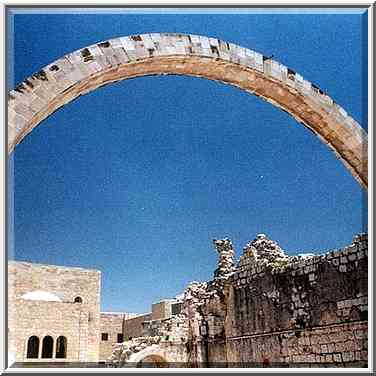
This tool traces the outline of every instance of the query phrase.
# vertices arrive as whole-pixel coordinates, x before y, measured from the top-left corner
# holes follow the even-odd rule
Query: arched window
[[[36,336],[32,336],[28,339],[27,348],[27,358],[38,358],[39,350],[39,338]]]
[[[75,303],[82,303],[82,298],[80,296],[76,296],[78,297],[75,297],[74,302]]]
[[[43,338],[42,347],[42,358],[52,358],[53,354],[53,338],[50,336],[46,336]]]
[[[56,351],[56,358],[66,358],[67,348],[67,338],[64,336],[60,336],[57,338]]]

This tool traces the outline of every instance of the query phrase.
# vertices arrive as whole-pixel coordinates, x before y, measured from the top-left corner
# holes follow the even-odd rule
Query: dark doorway
[[[38,358],[39,350],[39,338],[36,336],[32,336],[28,339],[27,348],[27,358]]]
[[[42,351],[42,358],[52,358],[53,354],[53,339],[51,336],[47,336],[43,338]]]
[[[62,336],[60,336],[59,338],[58,336],[56,347],[56,358],[66,358],[67,346],[67,341],[66,337]]]

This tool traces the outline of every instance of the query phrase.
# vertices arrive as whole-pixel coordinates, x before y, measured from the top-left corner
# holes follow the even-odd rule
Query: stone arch
[[[139,368],[146,368],[150,367],[155,368],[168,368],[169,365],[166,360],[162,356],[158,355],[148,355],[142,359],[138,362],[136,367]]]
[[[163,363],[167,365],[168,364],[170,360],[166,358],[166,355],[159,345],[153,344],[155,345],[151,345],[140,351],[131,355],[128,360],[127,363],[129,363],[137,365],[144,360],[148,360],[151,362],[158,362]]]
[[[256,95],[288,113],[318,136],[336,155],[365,189],[368,185],[367,135],[360,125],[324,92],[297,73],[274,60],[254,51],[220,40],[204,36],[160,33],[153,33],[116,38],[89,46],[71,53],[48,65],[32,76],[28,78],[8,94],[8,153],[12,152],[16,145],[44,119],[60,107],[78,97],[106,84],[134,77],[165,74],[185,75],[201,77],[232,85]]]

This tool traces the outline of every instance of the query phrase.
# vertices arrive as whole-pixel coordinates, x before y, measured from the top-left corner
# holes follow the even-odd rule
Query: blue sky
[[[230,237],[233,241],[238,258],[247,241],[262,233],[277,241],[287,253],[321,252],[349,244],[354,234],[366,230],[366,210],[365,193],[347,170],[321,142],[290,116],[258,98],[233,87],[202,79],[189,77],[166,76],[131,79],[101,88],[65,106],[40,124],[16,149],[9,160],[10,222],[9,259],[92,268],[102,270],[102,310],[140,312],[149,311],[151,302],[178,295],[191,280],[208,280],[216,267],[216,253],[212,244],[212,238]],[[275,58],[324,90],[366,128],[367,81],[365,64],[367,44],[366,15],[345,13],[329,14],[261,14],[160,13],[54,14],[20,12],[11,18],[9,37],[11,49],[8,81],[10,88],[54,60],[74,50],[114,37],[151,32],[179,32],[212,36],[250,48]]]

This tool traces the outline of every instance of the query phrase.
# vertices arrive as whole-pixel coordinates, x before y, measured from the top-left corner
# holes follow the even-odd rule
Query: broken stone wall
[[[356,364],[360,366],[367,361],[367,315],[368,311],[367,300],[367,236],[364,234],[354,237],[354,243],[342,249],[330,252],[325,255],[304,257],[282,257],[263,263],[246,248],[236,271],[231,277],[227,288],[226,345],[228,362],[255,362],[260,364],[279,363],[304,363],[326,365],[345,365]],[[216,362],[215,357],[209,361]]]
[[[205,282],[192,282],[183,293],[181,313],[165,319],[152,320],[152,314],[126,320],[126,325],[132,323],[135,338],[125,346],[130,355],[148,349],[149,339],[158,340],[158,352],[166,359],[185,359],[186,367],[289,367],[293,366],[316,367],[362,367],[367,364],[368,296],[367,268],[368,264],[368,242],[366,234],[357,235],[350,246],[321,255],[288,256],[275,242],[260,234],[244,248],[243,254],[236,266],[231,241],[227,239],[213,241],[219,255],[218,266],[211,281]],[[169,353],[175,355],[169,358]]]

